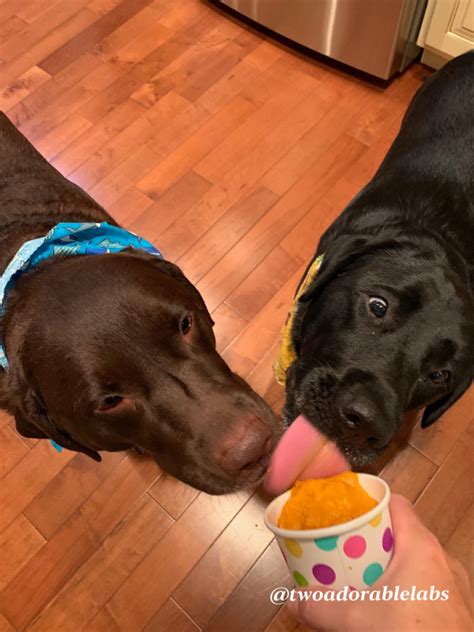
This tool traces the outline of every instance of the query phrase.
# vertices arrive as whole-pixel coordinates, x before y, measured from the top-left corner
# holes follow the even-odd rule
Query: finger
[[[472,610],[472,595],[468,573],[462,564],[456,559],[446,554],[448,564],[454,576],[455,582],[461,594],[462,599],[470,610]]]
[[[417,514],[413,504],[406,498],[398,494],[393,494],[390,501],[390,512],[392,520],[392,524],[394,535],[396,534],[398,539],[403,538],[404,543],[408,537],[412,542],[413,549],[413,539],[420,537],[424,539],[429,532]]]
[[[411,502],[404,496],[397,494],[392,494],[389,507],[392,519],[392,523],[394,528],[397,532],[410,531],[414,529],[418,530],[420,525],[423,526]]]
[[[426,540],[429,533],[418,517],[412,503],[402,496],[397,494],[393,494],[390,501],[390,512],[392,521],[392,525],[394,544],[394,554],[389,566],[384,576],[384,580],[388,581],[391,575],[395,574],[399,571],[401,566],[406,565],[407,561],[412,559],[421,548],[417,547],[416,543]]]

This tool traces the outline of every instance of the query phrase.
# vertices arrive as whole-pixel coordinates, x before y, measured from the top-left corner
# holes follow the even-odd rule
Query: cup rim
[[[375,507],[360,516],[349,521],[328,527],[316,529],[306,529],[294,530],[281,528],[271,522],[269,518],[269,513],[273,505],[286,496],[285,502],[290,494],[290,489],[273,499],[266,509],[264,516],[264,520],[266,527],[277,536],[288,539],[319,539],[343,534],[355,530],[368,523],[373,519],[387,507],[390,499],[391,493],[390,488],[385,480],[377,476],[358,472],[357,475],[364,478],[375,479],[381,483],[384,489],[384,494],[382,498]]]

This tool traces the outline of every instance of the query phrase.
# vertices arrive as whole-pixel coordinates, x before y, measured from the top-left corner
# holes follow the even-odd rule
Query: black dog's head
[[[408,410],[426,407],[422,420],[422,427],[430,425],[459,398],[471,383],[473,370],[474,318],[473,301],[463,281],[433,248],[423,248],[419,243],[343,236],[334,240],[325,254],[321,270],[299,303],[292,332],[297,359],[288,370],[285,415],[289,423],[299,414],[304,414],[329,437],[334,440],[353,466],[363,466],[374,460],[388,444],[402,423],[403,415]]]
[[[3,325],[10,368],[3,378],[2,403],[15,415],[19,432],[51,438],[67,448],[82,451],[99,460],[98,451],[136,447],[151,453],[165,470],[193,486],[211,493],[223,493],[257,482],[263,474],[279,433],[279,427],[270,409],[246,383],[231,371],[216,350],[211,318],[199,293],[175,265],[148,255],[128,252],[90,257],[69,257],[45,264],[42,269],[21,278],[12,291]]]

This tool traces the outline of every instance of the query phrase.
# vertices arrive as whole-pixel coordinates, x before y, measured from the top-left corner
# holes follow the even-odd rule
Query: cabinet
[[[435,68],[439,68],[450,59],[474,48],[474,0],[429,0],[418,39],[418,44],[425,49],[422,58],[422,62]]]

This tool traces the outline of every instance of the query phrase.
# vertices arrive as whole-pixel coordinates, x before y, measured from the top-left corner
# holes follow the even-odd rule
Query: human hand
[[[409,601],[393,600],[387,601],[312,601],[289,601],[287,606],[291,614],[310,628],[328,632],[366,632],[383,630],[387,632],[431,632],[438,630],[453,632],[466,632],[472,629],[471,594],[467,573],[460,563],[448,555],[434,535],[421,523],[411,503],[403,497],[393,494],[390,506],[395,545],[393,558],[381,578],[370,587],[370,591],[387,587],[392,590],[399,586],[399,591],[411,590],[414,585],[417,593],[426,589],[428,597],[432,585],[440,593],[448,591],[448,599]],[[330,589],[318,587],[324,593]]]

